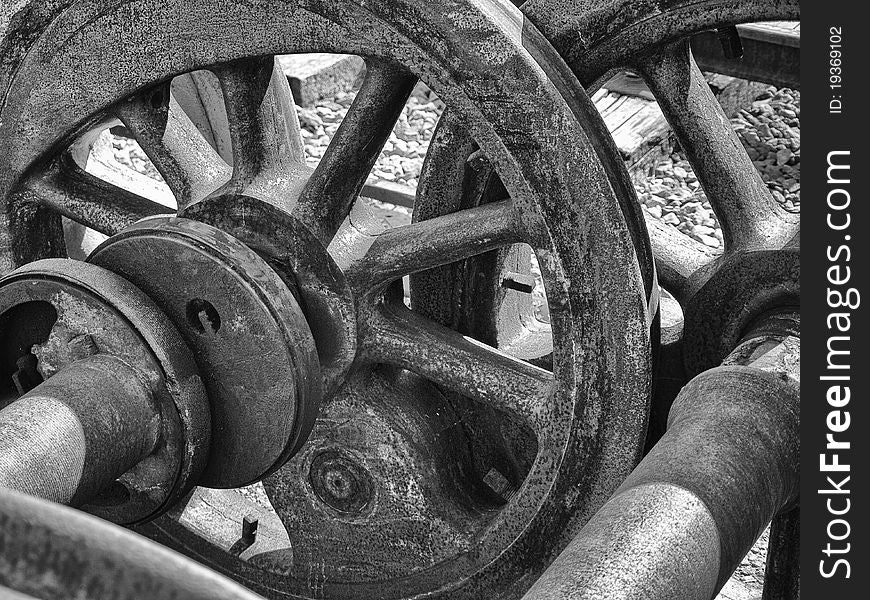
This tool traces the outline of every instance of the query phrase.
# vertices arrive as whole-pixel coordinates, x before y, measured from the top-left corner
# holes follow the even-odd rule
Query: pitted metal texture
[[[213,451],[199,481],[201,485],[226,488],[252,484],[279,468],[304,443],[317,412],[321,380],[312,335],[297,301],[283,280],[254,252],[227,233],[200,222],[172,217],[153,217],[141,221],[106,241],[89,256],[88,261],[118,274],[139,287],[161,307],[193,351],[208,394],[211,410]]]

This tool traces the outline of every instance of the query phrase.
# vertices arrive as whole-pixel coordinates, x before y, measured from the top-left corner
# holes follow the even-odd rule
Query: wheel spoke
[[[682,40],[637,60],[634,66],[643,76],[660,105],[703,186],[722,228],[726,251],[780,247],[792,237],[797,226],[798,218],[781,208],[773,198],[735,133],[727,117],[709,87],[691,55],[688,41]]]
[[[683,300],[687,291],[686,286],[691,275],[716,257],[716,252],[655,218],[649,217],[646,220],[654,255],[659,282],[667,290],[679,301]]]
[[[109,183],[82,170],[69,155],[65,154],[57,160],[52,162],[42,173],[27,180],[23,187],[41,204],[77,222],[106,235],[114,235],[136,221],[149,216],[173,213],[171,209]]]
[[[380,288],[394,280],[407,275],[451,263],[518,241],[517,228],[510,202],[501,201],[388,230],[375,237],[370,237],[370,245],[364,255],[346,269],[346,274],[352,286],[362,293]],[[337,246],[346,234],[342,231],[334,238]],[[351,218],[351,228],[355,219]],[[355,244],[358,253],[359,245]]]
[[[416,83],[416,79],[412,74],[389,63],[368,59],[366,75],[362,86],[315,171],[307,182],[293,214],[301,220],[327,245],[347,216],[403,109]]]
[[[132,166],[116,161],[114,146],[111,136],[107,135],[105,130],[112,126],[105,127],[101,125],[81,137],[69,147],[67,157],[73,160],[78,168],[104,181],[158,203],[171,209],[169,212],[174,212],[177,208],[177,201],[172,191],[164,181],[159,181],[137,171]]]
[[[227,165],[232,165],[233,161],[231,142],[224,98],[220,83],[212,71],[199,70],[177,76],[172,80],[171,89],[172,96],[209,144],[221,157]]]
[[[446,328],[399,305],[391,305],[372,311],[362,345],[367,357],[374,362],[392,364],[415,372],[451,390],[485,403],[494,408],[514,414],[537,430],[539,417],[545,410],[548,397],[554,385],[554,378],[552,373],[510,356],[450,329]]]
[[[130,131],[159,172],[175,195],[178,206],[182,208],[205,197],[229,180],[229,168],[203,137],[169,92],[169,83],[121,103],[115,109],[115,114]]]
[[[272,56],[238,61],[212,68],[221,85],[228,120],[233,151],[233,167],[232,180],[228,190],[238,193],[249,192],[271,180],[286,178],[295,165],[304,164],[304,154],[295,107],[287,79]]]

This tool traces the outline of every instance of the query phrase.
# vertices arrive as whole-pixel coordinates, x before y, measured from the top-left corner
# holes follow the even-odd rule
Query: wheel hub
[[[368,299],[355,296],[338,262],[352,272],[354,259],[361,255],[360,246],[370,245],[381,231],[360,215],[348,219],[335,236],[340,242],[328,252],[300,222],[280,207],[278,198],[271,202],[236,194],[206,199],[180,211],[183,216],[218,227],[254,248],[295,290],[308,317],[324,370],[324,387],[329,390],[321,403],[318,418],[304,447],[281,470],[263,481],[265,489],[290,538],[292,557],[282,550],[252,554],[252,561],[276,573],[306,579],[310,564],[321,563],[328,578],[339,577],[348,582],[369,582],[417,573],[472,545],[475,535],[471,525],[479,514],[502,504],[476,473],[461,418],[441,390],[415,375],[387,367],[348,370],[352,360],[358,358],[356,340],[346,337],[357,329],[347,326],[364,319],[356,312]],[[196,501],[186,509],[193,513],[203,508]]]
[[[205,199],[181,210],[178,216],[208,224],[238,239],[265,261],[293,292],[305,317],[315,344],[322,380],[323,395],[328,396],[340,386],[356,354],[356,311],[353,295],[342,271],[317,238],[300,222],[280,207],[287,201],[279,197],[270,202],[239,194]]]
[[[684,308],[683,359],[688,375],[694,375],[713,367],[731,352],[752,322],[768,311],[800,305],[800,252],[795,247],[776,250],[758,250],[729,253],[694,275],[689,284]]]
[[[313,339],[302,311],[287,285],[258,255],[236,239],[204,223],[171,217],[154,217],[139,222],[98,247],[87,260],[116,273],[136,285],[158,303],[194,351],[212,404],[213,444],[226,450],[211,459],[200,481],[203,486],[228,488],[248,485],[277,470],[304,442],[317,412],[321,381]]]
[[[23,267],[0,281],[0,368],[5,372],[0,407],[9,402],[14,408],[20,395],[37,394],[41,402],[63,403],[75,398],[121,398],[147,395],[157,408],[155,415],[137,428],[157,429],[151,450],[131,461],[122,457],[108,461],[121,476],[116,482],[94,479],[72,472],[77,486],[68,494],[54,489],[54,501],[75,503],[92,513],[120,524],[134,524],[150,520],[168,509],[190,490],[203,468],[209,450],[210,424],[206,395],[189,352],[170,323],[148,297],[120,277],[91,265],[63,260],[43,260]],[[105,443],[101,452],[86,445],[79,471],[95,456],[129,455],[132,451],[111,447],[113,442],[134,446],[136,430],[124,431],[127,408],[119,404],[119,414],[107,417],[109,433],[91,443]],[[19,426],[51,429],[54,425],[39,420],[39,415],[31,415]],[[87,423],[75,427],[62,438],[71,443],[87,433]],[[121,385],[113,383],[112,373],[133,369],[136,373]],[[31,465],[32,459],[18,457],[7,447],[2,454],[21,465]],[[38,480],[40,471],[65,469],[49,464],[32,464]],[[62,456],[65,468],[78,459],[74,456]],[[108,484],[104,494],[94,499],[95,493]],[[114,365],[105,363],[109,359],[117,361]]]
[[[478,533],[476,519],[486,508],[482,493],[468,493],[481,486],[470,465],[466,434],[456,414],[435,387],[414,375],[385,369],[354,374],[341,392],[326,402],[306,447],[279,472],[263,481],[266,492],[287,530],[294,552],[294,563],[281,565],[281,569],[301,578],[311,563],[318,560],[330,574],[347,582],[372,582],[421,572],[433,564],[441,563],[443,570],[455,553],[469,547]]]

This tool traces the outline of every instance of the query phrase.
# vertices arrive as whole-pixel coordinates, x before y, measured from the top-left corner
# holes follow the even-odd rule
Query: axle
[[[44,260],[28,264],[0,280],[0,454],[0,486],[63,504],[69,504],[115,523],[130,525],[153,519],[183,497],[196,482],[210,453],[210,411],[206,394],[190,352],[166,318],[143,293],[118,276],[92,265],[68,260]]]
[[[56,502],[76,506],[90,500],[152,452],[158,443],[160,417],[150,389],[136,369],[115,357],[96,355],[69,365],[8,406],[0,412],[0,486]]]
[[[773,517],[792,507],[798,498],[799,470],[799,344],[795,332],[796,316],[780,313],[758,321],[722,365],[702,373],[683,388],[670,412],[667,432],[620,487],[611,499],[598,511],[526,595],[524,600],[613,598],[709,600],[724,583]]]

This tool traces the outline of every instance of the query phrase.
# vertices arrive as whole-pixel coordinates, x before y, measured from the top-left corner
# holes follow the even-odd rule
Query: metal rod
[[[722,365],[701,374],[682,389],[670,412],[667,432],[606,504],[593,517],[525,596],[525,600],[560,599],[710,600],[716,594],[772,518],[797,500],[799,489],[799,387],[796,383],[799,366],[799,341],[792,327],[773,327],[793,320],[774,315],[758,323]]]
[[[800,512],[798,507],[789,512],[779,515],[773,520],[770,533],[763,594],[762,600],[799,600],[800,594]]]
[[[133,368],[119,359],[104,355],[95,355],[69,365],[0,411],[0,486],[63,504],[80,505],[93,497],[152,452],[158,442],[161,420],[149,386]]]
[[[0,489],[0,545],[3,549],[3,558],[0,562],[0,598],[7,600],[42,598],[88,598],[94,600],[140,600],[144,598],[183,598],[187,600],[264,600],[260,596],[207,568],[139,535],[88,514],[9,490]],[[27,595],[17,595],[5,586],[24,591]]]

